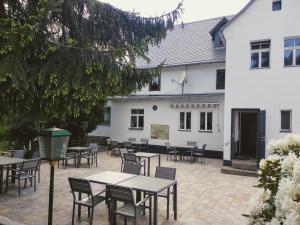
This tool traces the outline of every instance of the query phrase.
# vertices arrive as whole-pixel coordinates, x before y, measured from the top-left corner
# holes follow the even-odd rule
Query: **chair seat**
[[[135,210],[134,205],[126,203],[128,204],[124,204],[124,206],[122,206],[115,211],[116,214],[121,215],[128,217],[135,217],[134,210]],[[142,213],[143,209],[141,206],[136,208],[137,215],[140,215]]]
[[[93,206],[92,198],[90,197],[86,197],[82,199],[75,202],[78,204],[89,206]],[[96,205],[106,200],[107,199],[103,196],[98,195],[94,195],[94,205]]]
[[[177,154],[177,152],[175,151],[169,151],[168,154]]]
[[[33,178],[34,176],[30,174],[21,173],[21,174],[18,173],[10,176],[13,178],[22,180],[25,179]]]

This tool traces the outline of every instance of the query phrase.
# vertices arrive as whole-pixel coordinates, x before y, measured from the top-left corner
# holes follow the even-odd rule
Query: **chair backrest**
[[[141,168],[141,164],[139,163],[131,163],[125,162],[123,165],[123,171],[121,172],[135,175],[140,175]]]
[[[195,141],[187,141],[187,146],[197,147],[197,142]]]
[[[40,160],[38,159],[33,159],[29,160],[23,161],[21,168],[21,171],[36,171],[38,167]]]
[[[144,144],[148,144],[149,140],[150,139],[145,138],[141,138],[141,142]]]
[[[98,153],[99,149],[99,145],[95,143],[90,143],[89,146],[91,149],[91,153]]]
[[[72,193],[74,194],[75,192],[82,193],[90,195],[93,195],[90,183],[89,181],[84,179],[78,178],[69,177],[68,179],[69,181]]]
[[[130,142],[124,142],[123,144],[125,148],[132,148],[132,143]]]
[[[110,141],[110,146],[113,148],[117,148],[118,146],[118,142],[116,141]]]
[[[125,160],[124,158],[124,154],[128,153],[128,150],[123,148],[119,150],[119,151],[121,158]]]
[[[133,153],[124,153],[123,157],[124,157],[125,162],[132,163],[136,163],[137,161],[137,156]]]
[[[115,185],[107,185],[108,195],[110,200],[111,199],[113,201],[121,202],[125,203],[129,203],[135,205],[134,195],[132,189],[125,187],[123,187]]]
[[[203,144],[202,148],[203,152],[206,148],[207,144]]]
[[[128,138],[128,141],[131,142],[136,142],[136,138]]]
[[[171,147],[170,142],[165,142],[165,145],[167,149]]]
[[[175,180],[176,176],[176,168],[160,167],[156,167],[155,177],[158,178],[170,180]]]
[[[34,159],[40,159],[40,152],[38,151],[34,151],[32,154],[31,158]]]
[[[23,159],[25,155],[25,150],[15,150],[13,154],[13,158],[18,158]]]

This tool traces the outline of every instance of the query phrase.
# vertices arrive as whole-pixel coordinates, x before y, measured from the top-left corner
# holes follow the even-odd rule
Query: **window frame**
[[[250,68],[251,70],[262,69],[270,69],[271,67],[271,45],[272,43],[270,39],[266,39],[266,40],[255,41],[251,41],[250,44]],[[263,53],[269,53],[268,62],[269,60],[269,65],[267,66],[262,67],[262,57]],[[254,53],[258,54],[258,67],[252,67],[252,54],[256,54]],[[262,45],[267,43],[269,44],[269,48],[263,48]],[[257,49],[252,49],[253,45],[256,45],[254,44],[259,45],[259,48]]]
[[[200,111],[199,114],[199,121],[198,125],[199,123],[198,131],[201,132],[208,133],[212,133],[213,131],[213,120],[214,116],[213,115],[213,111]],[[204,122],[205,120],[205,129],[201,129],[201,114],[204,113],[205,115]],[[206,115],[211,114],[211,129],[207,129],[208,125],[208,116]]]
[[[179,124],[178,130],[181,131],[185,131],[190,132],[192,129],[192,112],[190,111],[180,111],[179,114],[179,119],[178,124],[179,122],[178,126]],[[181,113],[184,113],[184,120],[183,125],[184,123],[184,128],[181,128],[180,124],[181,120]],[[189,123],[190,128],[188,130],[187,127],[187,114],[190,114],[190,125]]]
[[[300,44],[298,45],[296,45],[296,39],[300,39],[300,36],[296,36],[292,37],[287,37],[283,39],[283,48],[284,46],[283,55],[283,63],[284,67],[288,68],[291,67],[300,67],[300,62],[298,65],[297,62],[297,51],[300,51]],[[292,51],[292,64],[290,65],[286,65],[285,60],[285,52],[288,51]],[[285,44],[287,40],[293,40],[294,44],[291,46],[285,46]]]
[[[292,110],[290,109],[284,109],[280,110],[280,132],[285,133],[291,133],[292,131]],[[289,129],[283,129],[282,126],[282,112],[289,112]]]
[[[216,90],[225,90],[226,84],[226,70],[224,69],[217,69],[216,72]],[[220,84],[218,82],[218,78],[220,74],[220,72],[224,72],[224,83],[223,83],[221,87]]]
[[[144,109],[140,108],[131,108],[130,111],[130,120],[129,129],[138,130],[143,130],[145,125],[145,119],[144,121],[145,116],[145,112]],[[136,125],[134,128],[132,125],[132,118],[135,117],[136,119]],[[140,128],[140,117],[144,118],[143,119],[143,124]],[[136,113],[133,113],[133,110],[136,110]],[[142,113],[138,112],[141,110],[144,112]]]
[[[161,75],[157,76],[155,76],[149,84],[149,89],[148,87],[149,92],[161,91]],[[153,88],[153,81],[156,79],[158,79],[158,88],[156,89]]]

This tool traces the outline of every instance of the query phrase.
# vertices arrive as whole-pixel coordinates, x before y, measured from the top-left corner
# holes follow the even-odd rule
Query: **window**
[[[144,127],[144,109],[131,109],[131,119],[130,128],[139,129],[143,129]]]
[[[212,132],[212,127],[213,127],[212,123],[213,119],[213,113],[211,112],[200,112],[200,126],[199,130],[201,131],[208,132]]]
[[[252,69],[259,68],[269,68],[270,66],[270,49],[271,41],[265,41],[261,42],[252,42],[251,45],[251,67]]]
[[[111,107],[106,107],[104,113],[103,117],[103,121],[102,125],[110,125],[111,119]]]
[[[292,111],[290,110],[281,110],[281,131],[284,132],[291,132],[291,117]]]
[[[284,40],[284,65],[287,66],[299,66],[300,64],[300,38],[290,38]]]
[[[282,7],[282,3],[281,0],[273,0],[272,6],[272,10],[275,11],[280,11]]]
[[[161,77],[159,76],[157,77],[155,77],[151,82],[149,85],[149,91],[160,91],[161,81]]]
[[[180,112],[179,121],[179,130],[191,130],[191,112]]]
[[[225,89],[225,70],[217,70],[216,85],[216,89]]]

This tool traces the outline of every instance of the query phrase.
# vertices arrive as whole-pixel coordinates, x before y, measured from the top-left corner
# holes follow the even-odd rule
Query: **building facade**
[[[231,165],[232,160],[247,159],[258,160],[267,154],[265,147],[267,140],[281,137],[291,132],[300,132],[300,107],[298,88],[300,82],[300,25],[298,24],[300,4],[298,0],[253,0],[236,15],[191,23],[176,26],[174,30],[168,33],[167,38],[157,47],[151,47],[149,53],[151,64],[139,60],[139,67],[155,67],[165,60],[165,65],[160,76],[154,79],[152,83],[130,96],[113,98],[110,102],[111,112],[111,123],[109,129],[109,135],[113,140],[124,141],[131,137],[138,138],[149,138],[149,143],[154,146],[164,146],[165,141],[169,141],[171,145],[184,146],[187,141],[196,141],[199,147],[207,143],[207,156],[216,157],[223,157],[225,165]],[[101,126],[93,134],[102,135]],[[160,132],[164,133],[161,138]]]

